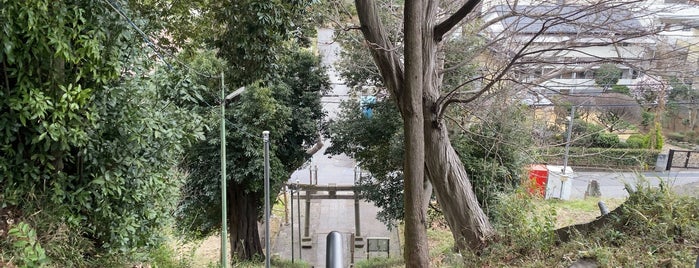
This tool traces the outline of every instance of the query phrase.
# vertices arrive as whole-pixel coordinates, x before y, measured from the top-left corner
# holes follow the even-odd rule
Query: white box
[[[565,175],[563,172],[563,166],[547,165],[548,176],[546,187],[545,199],[555,198],[565,200],[569,200],[571,195],[572,189],[572,179],[574,178],[574,174],[573,170],[569,165],[565,170]]]

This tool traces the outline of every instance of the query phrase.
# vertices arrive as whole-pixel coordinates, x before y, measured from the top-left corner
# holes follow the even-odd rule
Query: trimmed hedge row
[[[601,148],[571,147],[569,151],[568,165],[571,166],[597,167],[627,169],[641,169],[646,170],[654,168],[658,156],[660,152],[659,150],[639,149]],[[551,147],[538,150],[539,162],[547,164],[562,165],[565,151],[564,147]]]

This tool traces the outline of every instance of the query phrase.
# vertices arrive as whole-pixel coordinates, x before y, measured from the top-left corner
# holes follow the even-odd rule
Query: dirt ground
[[[191,254],[191,263],[192,267],[207,267],[218,263],[220,259],[221,245],[221,238],[220,234],[216,234],[206,238],[206,239],[188,244],[183,247],[182,254]],[[282,223],[284,221],[283,216],[276,215],[272,215],[271,219],[270,230],[272,234],[271,240],[275,239],[276,235],[279,231],[279,227]],[[276,214],[278,213],[283,215],[283,205],[279,205],[274,208]],[[264,233],[264,226],[261,222],[258,226],[258,230]],[[230,263],[230,244],[227,244],[228,256],[228,260]],[[264,237],[261,236],[262,242],[264,244]],[[277,212],[277,210],[281,210],[281,212]]]

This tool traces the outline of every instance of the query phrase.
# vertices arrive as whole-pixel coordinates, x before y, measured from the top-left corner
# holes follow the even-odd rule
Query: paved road
[[[312,247],[303,249],[299,253],[299,233],[304,233],[305,205],[304,193],[302,191],[300,203],[301,211],[297,206],[299,200],[295,198],[291,201],[294,205],[294,215],[290,220],[294,221],[294,225],[293,255],[296,260],[301,259],[316,267],[325,267],[325,255],[326,237],[329,232],[336,231],[341,233],[344,241],[343,248],[345,263],[344,267],[350,267],[350,256],[354,255],[354,260],[366,259],[366,247],[352,249],[350,245],[351,235],[356,231],[354,223],[354,200],[310,200],[310,216],[309,233],[312,243]],[[318,185],[334,184],[339,185],[353,185],[355,161],[345,155],[328,157],[324,153],[332,141],[325,139],[323,148],[313,156],[310,164],[294,172],[288,182],[294,184],[297,180],[302,184],[309,184],[310,176],[310,168],[317,168],[317,181]],[[333,31],[328,29],[319,29],[318,34],[318,48],[322,58],[322,64],[328,67],[328,74],[333,85],[332,91],[322,98],[323,108],[328,115],[328,119],[336,118],[340,101],[347,98],[348,88],[344,85],[332,64],[338,59],[340,49],[339,44],[333,42]],[[361,230],[362,237],[390,237],[391,256],[401,256],[398,234],[396,230],[391,231],[375,218],[379,209],[370,203],[360,201],[359,206],[360,210]],[[278,255],[284,259],[292,259],[292,245],[291,222],[281,226],[280,232],[274,240],[272,247],[272,254]],[[374,256],[381,256],[381,253],[370,253]],[[299,227],[299,211],[301,222],[301,231]]]
[[[676,189],[680,189],[685,193],[693,192],[698,194],[699,190],[699,170],[673,170],[662,172],[645,172],[641,173],[627,172],[599,171],[576,171],[572,179],[573,188],[571,195],[571,199],[579,199],[584,197],[585,191],[590,180],[597,180],[599,183],[602,197],[617,198],[628,197],[628,192],[624,189],[624,184],[627,183],[634,185],[639,181],[639,174],[646,179],[649,185],[657,187],[662,180]]]
[[[302,183],[309,183],[309,168],[317,166],[319,177],[318,184],[328,184],[332,183],[346,185],[354,183],[354,171],[355,161],[345,155],[334,156],[330,157],[324,154],[331,142],[330,140],[323,140],[324,147],[312,157],[310,166],[305,167],[294,172],[290,178],[289,183],[294,183],[298,180]],[[328,68],[328,75],[333,86],[331,92],[321,99],[324,110],[328,115],[326,120],[337,118],[340,101],[347,99],[348,89],[335,69],[333,65],[339,58],[340,48],[339,44],[333,41],[333,30],[327,29],[318,29],[318,49],[321,56],[321,64]]]

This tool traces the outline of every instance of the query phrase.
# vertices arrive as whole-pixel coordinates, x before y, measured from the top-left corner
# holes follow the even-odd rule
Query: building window
[[[591,70],[586,70],[584,74],[585,79],[593,79],[594,77],[594,72]]]
[[[620,79],[630,79],[632,70],[630,69],[622,69],[621,75]]]
[[[586,72],[580,71],[576,72],[575,73],[575,79],[587,79],[586,76]]]

